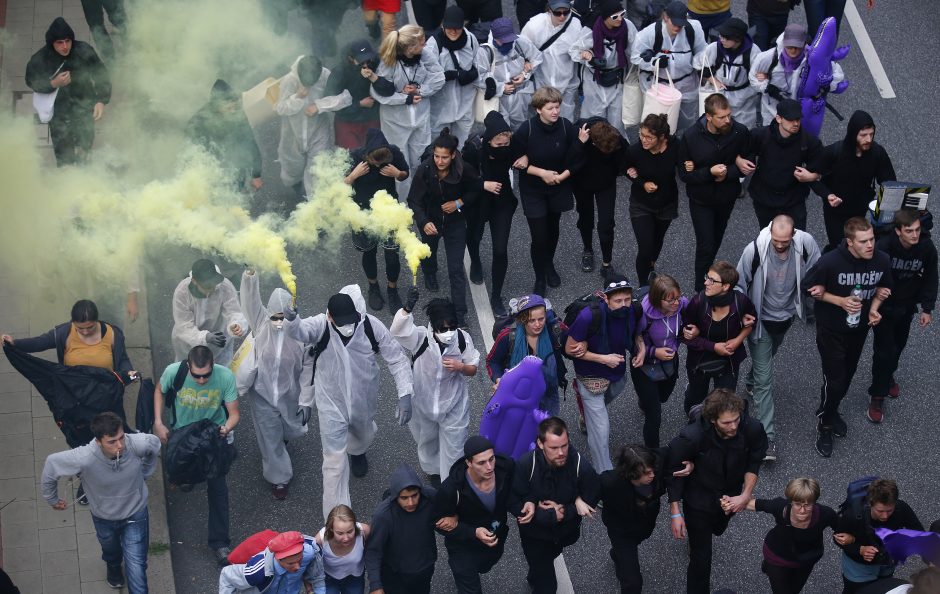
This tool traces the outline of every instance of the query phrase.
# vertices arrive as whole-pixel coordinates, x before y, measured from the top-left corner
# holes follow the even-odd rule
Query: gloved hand
[[[207,345],[215,346],[222,349],[225,345],[227,340],[225,336],[222,332],[216,332],[209,335],[206,339]]]
[[[415,95],[416,94],[412,93],[406,96],[405,104],[407,105],[411,105],[414,103]]]
[[[471,66],[468,70],[461,70],[458,72],[457,79],[458,83],[462,86],[470,84],[477,80],[479,76],[478,70],[475,66]]]
[[[658,62],[658,67],[663,69],[668,68],[669,64],[669,56],[665,54],[661,54],[655,61]],[[656,63],[652,62],[651,61],[651,65],[656,66]]]
[[[416,286],[412,286],[409,290],[404,307],[406,312],[412,312],[416,304],[419,299],[419,291]]]
[[[403,426],[409,422],[412,416],[412,394],[407,394],[398,399],[398,408],[396,413],[396,417],[400,425]]]
[[[444,73],[445,81],[449,81],[457,79],[459,74],[457,70],[445,70]]]
[[[651,62],[651,61],[655,54],[652,49],[648,49],[643,52],[640,55],[641,60],[645,62]]]
[[[311,417],[312,407],[303,405],[300,405],[297,411],[296,415],[300,417],[302,425],[305,426],[307,425]]]
[[[595,57],[589,61],[588,65],[597,70],[603,70],[607,69],[607,60],[603,57]]]
[[[485,88],[484,99],[487,100],[492,99],[496,95],[497,89],[495,79],[491,77],[487,77],[485,81]]]
[[[292,305],[286,309],[283,313],[285,321],[292,321],[297,318],[298,314],[297,306]]]
[[[771,97],[779,101],[783,100],[784,98],[783,94],[781,89],[775,85],[769,83],[766,89],[766,93]]]

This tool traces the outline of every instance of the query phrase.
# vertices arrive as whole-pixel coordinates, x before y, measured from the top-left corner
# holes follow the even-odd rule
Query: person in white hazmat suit
[[[698,120],[698,107],[699,77],[693,66],[694,57],[705,50],[706,44],[701,24],[696,20],[689,20],[687,6],[678,0],[674,0],[664,7],[662,18],[638,32],[632,49],[631,62],[641,69],[639,78],[641,89],[644,93],[657,81],[653,79],[657,64],[659,68],[659,82],[668,85],[670,76],[676,87],[682,94],[677,130],[672,130],[671,134],[679,134]]]
[[[445,82],[444,72],[436,54],[426,47],[423,29],[416,25],[405,25],[400,29],[389,34],[382,42],[379,53],[380,61],[377,71],[370,75],[372,97],[381,104],[379,109],[381,129],[389,143],[399,147],[405,155],[410,170],[414,171],[420,163],[421,156],[431,141],[431,108],[429,99],[441,90]],[[409,175],[405,180],[398,182],[398,196],[408,196],[412,179]]]
[[[512,23],[507,17],[501,17],[492,21],[487,47],[484,51],[485,58],[489,64],[492,49],[496,50],[494,56],[495,62],[492,78],[495,82],[495,91],[500,100],[500,112],[513,131],[528,118],[531,99],[536,87],[532,79],[534,71],[543,63],[542,52],[527,38],[517,36]]]
[[[596,22],[584,24],[579,39],[570,47],[569,54],[571,59],[581,64],[584,98],[581,109],[581,118],[602,117],[620,132],[624,133],[622,118],[622,103],[623,81],[630,68],[631,47],[634,43],[637,33],[633,23],[625,18],[625,11],[619,0],[605,0],[598,8]]]
[[[412,287],[405,304],[395,315],[390,328],[391,334],[412,357],[415,390],[413,415],[408,425],[417,445],[418,458],[423,471],[438,481],[447,476],[453,463],[463,456],[463,445],[467,438],[470,412],[467,378],[476,374],[480,356],[468,332],[458,328],[455,306],[448,299],[432,299],[424,309],[429,320],[427,327],[416,326],[412,313],[420,295],[416,287]]]
[[[464,28],[464,11],[456,6],[449,6],[445,11],[441,30],[437,31],[427,40],[427,48],[430,53],[437,56],[446,81],[440,90],[430,98],[431,112],[431,127],[432,137],[436,137],[444,127],[448,127],[457,139],[461,148],[467,139],[474,121],[473,116],[473,107],[477,89],[483,87],[481,76],[488,70],[489,65],[476,37]]]
[[[299,405],[309,407],[316,402],[323,455],[322,471],[323,479],[323,518],[338,504],[351,505],[348,485],[350,468],[356,477],[364,476],[368,470],[366,452],[374,440],[377,429],[374,419],[378,404],[379,372],[376,355],[381,355],[388,365],[396,385],[398,396],[397,418],[400,425],[407,425],[412,415],[412,371],[408,358],[380,320],[366,313],[365,303],[358,285],[348,285],[329,299],[327,313],[298,320],[295,307],[285,311],[285,329],[290,338],[315,346],[314,365],[314,394],[304,393]]]
[[[239,293],[242,311],[247,318],[253,338],[254,365],[244,361],[236,372],[236,383],[240,397],[247,397],[252,411],[252,419],[262,459],[262,476],[271,485],[274,498],[282,501],[288,494],[288,485],[293,475],[292,463],[285,442],[305,436],[311,408],[299,405],[302,390],[312,391],[311,381],[312,360],[304,344],[287,336],[283,328],[284,314],[292,305],[292,295],[281,287],[272,291],[266,307],[261,300],[259,276],[252,270],[246,270],[242,276]]]
[[[561,116],[571,121],[575,121],[574,112],[577,101],[579,79],[577,75],[577,67],[569,53],[569,48],[581,37],[582,23],[571,11],[571,2],[567,0],[550,0],[546,11],[533,17],[523,26],[520,35],[533,43],[542,53],[542,64],[534,70],[534,81],[536,88],[548,86],[555,88],[562,92]]]
[[[755,63],[761,49],[755,45],[747,32],[747,24],[737,18],[731,18],[717,27],[719,41],[708,44],[703,53],[695,56],[695,67],[700,71],[704,70],[704,76],[727,98],[731,108],[733,119],[750,129],[757,125],[757,116],[761,95],[751,86],[749,78],[750,66]]]
[[[281,128],[278,154],[281,170],[281,179],[285,186],[293,188],[298,197],[312,190],[310,168],[315,154],[333,147],[334,133],[332,112],[348,107],[351,103],[351,96],[347,90],[336,96],[326,96],[325,91],[330,74],[317,57],[308,55],[298,57],[293,64],[290,71],[280,82],[280,94],[274,110],[281,118]]]
[[[174,325],[171,332],[171,340],[176,361],[185,360],[193,346],[205,345],[213,352],[214,362],[219,365],[227,366],[231,363],[233,354],[233,337],[242,337],[248,324],[241,312],[234,284],[223,276],[211,260],[201,259],[194,262],[190,274],[176,286],[173,296],[173,311]]]

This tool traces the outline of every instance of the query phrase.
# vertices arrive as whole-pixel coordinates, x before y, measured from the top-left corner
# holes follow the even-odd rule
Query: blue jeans
[[[229,513],[228,490],[225,476],[219,478],[207,480],[208,524],[208,546],[213,549],[230,546],[229,527]]]
[[[333,578],[328,573],[325,577],[326,589],[326,594],[363,594],[365,590],[365,574],[357,576],[353,575],[348,576],[340,580]]]
[[[772,15],[766,15],[753,12],[748,12],[748,23],[750,27],[755,27],[755,32],[753,38],[753,42],[764,51],[774,45],[776,39],[784,30],[788,22],[788,14]]]
[[[102,559],[109,565],[120,565],[123,558],[125,575],[129,594],[147,594],[148,590],[146,570],[149,541],[149,516],[147,506],[123,520],[106,520],[92,516],[96,534],[102,549]]]

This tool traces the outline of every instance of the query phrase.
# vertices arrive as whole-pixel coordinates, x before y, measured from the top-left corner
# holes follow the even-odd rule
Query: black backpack
[[[429,337],[426,335],[423,341],[412,357],[412,367],[413,367],[418,358],[429,348]],[[457,329],[458,339],[458,347],[461,354],[465,352],[467,345],[463,330]]]
[[[317,361],[319,357],[325,350],[329,344],[330,336],[329,328],[325,328],[323,334],[316,344],[308,348],[308,353],[312,360],[312,367],[310,385],[314,385]],[[379,354],[379,345],[368,315],[363,315],[363,325],[364,331],[369,341],[374,354]]]
[[[664,41],[661,23],[657,22],[652,50],[654,55],[661,52]],[[682,54],[687,53],[694,53],[694,46],[695,32],[691,25],[686,25],[683,29],[690,49],[688,51],[672,52],[668,53]]]
[[[865,513],[868,508],[867,500],[868,490],[871,483],[880,477],[872,475],[852,480],[847,487],[847,494],[846,498],[839,506],[839,510],[840,514],[847,518],[851,518],[867,526],[866,515],[871,516]]]
[[[570,328],[582,311],[586,308],[590,308],[592,314],[592,318],[588,328],[587,336],[591,337],[600,333],[604,334],[604,341],[606,344],[606,329],[603,325],[603,317],[601,307],[602,298],[599,292],[594,292],[582,296],[576,299],[565,308],[563,321],[566,327]],[[563,350],[568,337],[568,330],[564,330],[561,334],[559,341]],[[563,352],[567,358],[573,359],[567,352]]]

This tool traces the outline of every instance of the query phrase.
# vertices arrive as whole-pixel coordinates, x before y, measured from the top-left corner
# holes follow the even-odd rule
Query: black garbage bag
[[[235,457],[235,447],[227,442],[226,438],[219,435],[219,426],[208,419],[203,419],[171,432],[164,457],[164,462],[169,482],[175,484],[195,484],[226,475]]]
[[[138,432],[151,433],[155,421],[154,416],[154,400],[155,384],[151,378],[141,379],[138,395],[135,418],[135,426]]]

